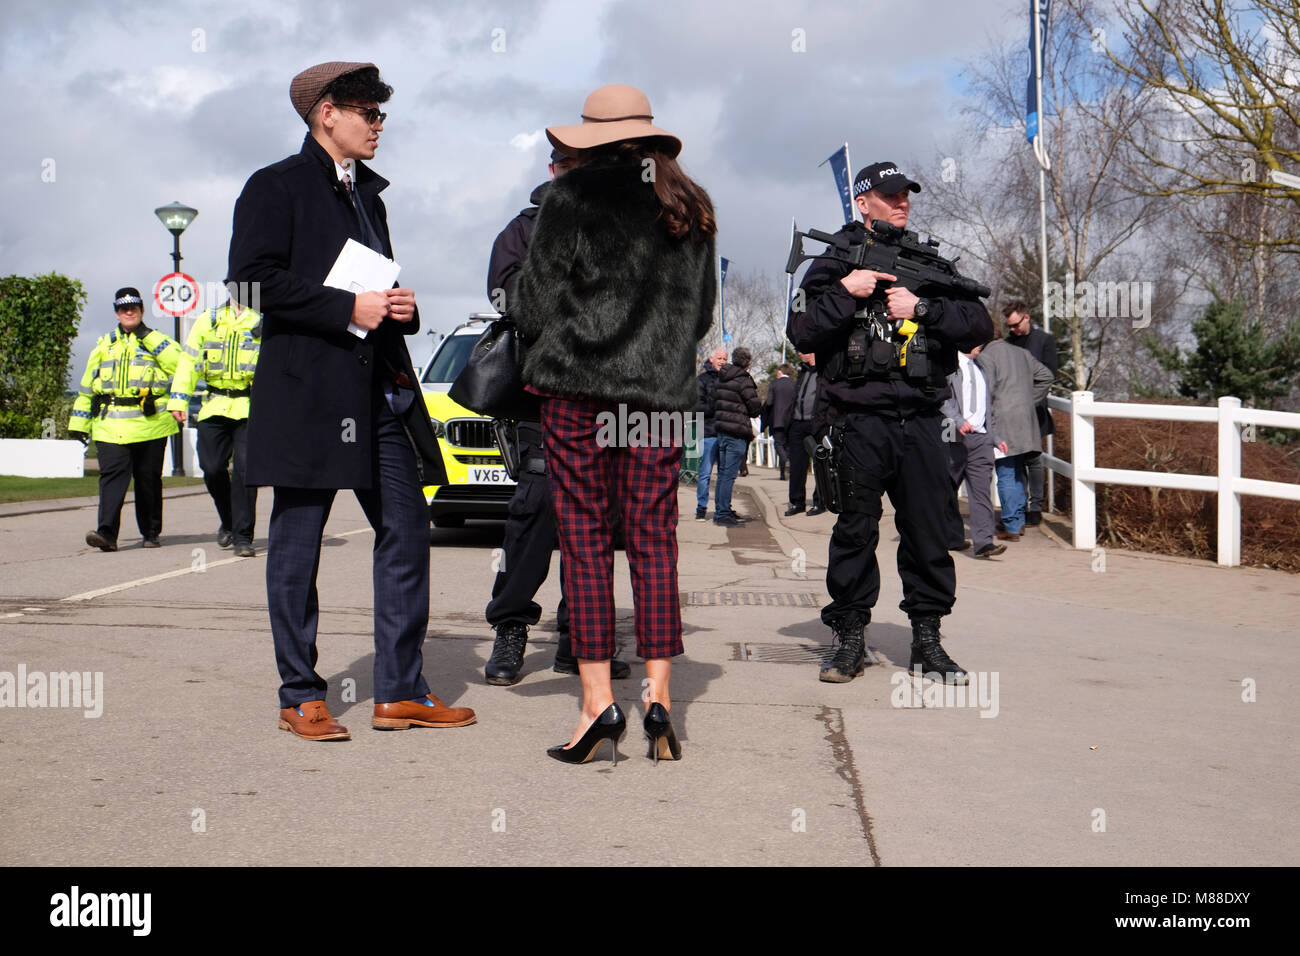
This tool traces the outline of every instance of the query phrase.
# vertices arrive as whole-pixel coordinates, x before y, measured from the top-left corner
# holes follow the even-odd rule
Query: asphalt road
[[[0,864],[127,865],[170,864],[746,864],[750,865],[1297,864],[1300,841],[1289,821],[1300,798],[1295,683],[1285,675],[1300,609],[1300,577],[1114,552],[1101,556],[1070,550],[1048,530],[1031,534],[995,562],[958,555],[959,603],[944,625],[946,647],[977,679],[966,701],[906,692],[909,633],[899,602],[892,515],[882,524],[883,593],[867,638],[879,662],[847,686],[817,681],[818,659],[831,637],[818,618],[831,516],[779,518],[782,485],[764,469],[738,484],[740,508],[759,520],[735,530],[693,520],[694,493],[682,490],[679,535],[687,654],[673,670],[674,719],[684,750],[682,762],[651,764],[639,728],[642,667],[615,688],[631,719],[617,768],[606,757],[575,768],[548,759],[544,748],[567,740],[576,719],[578,679],[552,673],[556,573],[538,597],[546,611],[530,639],[523,682],[510,689],[487,686],[481,675],[492,641],[483,617],[500,540],[499,523],[435,533],[425,673],[438,696],[478,711],[479,723],[459,730],[371,731],[371,533],[352,496],[340,495],[327,532],[321,567],[320,671],[330,679],[329,707],[354,733],[350,743],[307,743],[277,729],[276,675],[265,605],[264,558],[238,559],[214,545],[215,512],[200,488],[168,496],[162,549],[140,550],[127,505],[120,553],[104,555],[81,542],[94,520],[93,501],[45,502],[0,511]],[[80,706],[16,707],[18,674],[88,673]],[[632,600],[623,553],[616,566],[620,644],[633,660]]]

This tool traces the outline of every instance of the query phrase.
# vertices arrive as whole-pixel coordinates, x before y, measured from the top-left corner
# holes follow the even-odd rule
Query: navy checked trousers
[[[637,655],[645,659],[669,658],[684,653],[677,576],[677,488],[682,445],[629,447],[597,444],[598,417],[603,411],[617,416],[617,406],[610,402],[546,396],[542,400],[542,426],[558,524],[565,591],[570,611],[573,654],[580,659],[607,660],[615,652],[613,575],[614,551],[610,497],[616,499],[622,512],[634,596]]]
[[[429,611],[429,516],[416,471],[414,454],[402,425],[380,397],[376,418],[376,459],[372,488],[354,492],[375,534],[373,553],[374,663],[374,702],[384,703],[423,698],[430,690],[422,674],[422,646],[426,636]],[[266,567],[269,614],[281,684],[279,696],[282,709],[326,698],[327,683],[316,671],[318,609],[317,575],[323,534],[337,490],[275,486]]]

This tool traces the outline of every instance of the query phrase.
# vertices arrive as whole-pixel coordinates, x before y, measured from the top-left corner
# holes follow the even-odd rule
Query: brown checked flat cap
[[[290,88],[290,99],[296,111],[305,122],[310,110],[321,97],[326,87],[339,76],[367,67],[374,68],[375,64],[367,62],[354,62],[332,61],[311,66],[293,78]]]

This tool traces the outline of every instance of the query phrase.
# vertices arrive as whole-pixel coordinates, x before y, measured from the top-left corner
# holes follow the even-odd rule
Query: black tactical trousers
[[[904,593],[900,608],[909,616],[949,613],[955,601],[955,567],[947,548],[956,496],[948,473],[947,451],[942,440],[942,417],[936,412],[899,421],[868,413],[851,413],[840,419],[845,429],[839,438],[841,470],[846,464],[853,470],[854,494],[850,505],[839,515],[829,544],[827,587],[832,600],[822,611],[822,621],[830,626],[839,621],[867,623],[880,591],[880,574],[876,554],[882,510],[881,495],[887,492],[896,510],[896,524],[900,540],[896,559]]]
[[[222,529],[232,532],[235,546],[253,543],[257,489],[246,487],[244,481],[247,419],[235,419],[219,416],[213,416],[197,423],[197,451],[206,486],[218,512]],[[233,476],[227,469],[233,459]]]
[[[509,506],[501,557],[486,615],[487,622],[494,628],[505,623],[519,623],[534,627],[540,619],[542,610],[534,598],[548,576],[553,553],[559,545],[557,522],[551,489],[546,475],[528,471],[529,460],[544,460],[539,426],[522,422],[519,427],[520,446],[519,453],[521,474]],[[569,616],[562,585],[562,597],[557,611],[558,629],[561,634],[569,633]]]
[[[121,513],[128,487],[134,478],[135,510],[138,529],[145,540],[157,538],[161,533],[163,504],[162,473],[163,461],[167,438],[159,438],[132,443],[114,444],[97,439],[96,444],[100,472],[99,485],[98,532],[110,541],[117,543]]]

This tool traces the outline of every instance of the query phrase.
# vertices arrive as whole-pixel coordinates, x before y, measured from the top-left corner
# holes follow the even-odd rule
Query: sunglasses
[[[382,124],[386,119],[388,114],[375,107],[366,107],[350,104],[335,103],[334,106],[339,109],[345,109],[354,111],[360,113],[369,125]]]

